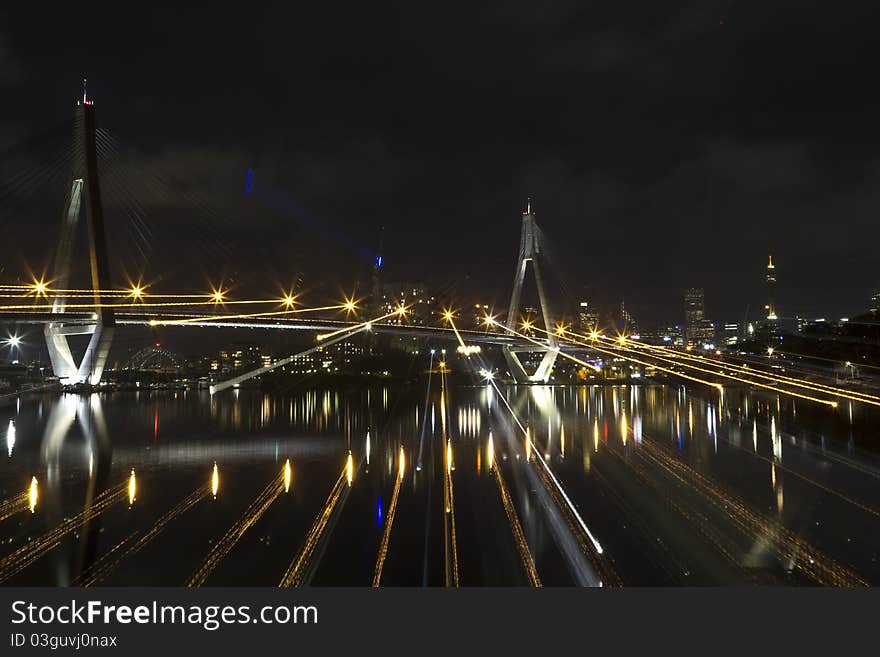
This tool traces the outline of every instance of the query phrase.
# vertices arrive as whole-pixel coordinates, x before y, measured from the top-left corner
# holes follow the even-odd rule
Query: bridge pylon
[[[68,384],[88,383],[94,385],[100,382],[115,331],[115,318],[112,308],[101,308],[101,292],[111,289],[107,243],[97,166],[95,109],[93,101],[88,99],[84,88],[83,99],[77,103],[74,132],[74,150],[72,182],[64,210],[52,277],[52,286],[60,290],[69,290],[73,249],[80,220],[81,208],[85,204],[92,290],[96,307],[94,324],[82,325],[65,325],[63,318],[47,324],[44,333],[54,374]],[[69,335],[92,334],[81,361],[77,365],[68,341]],[[53,302],[52,314],[63,315],[67,303],[62,292]]]
[[[543,282],[540,260],[540,241],[534,214],[529,200],[526,210],[522,215],[520,248],[506,324],[509,329],[516,329],[520,310],[521,295],[528,264],[532,263],[545,327],[548,332],[546,348],[536,346],[532,351],[541,351],[545,352],[536,370],[530,375],[525,369],[518,355],[522,350],[505,345],[502,350],[510,372],[517,383],[547,383],[558,353],[558,343],[553,332],[555,326]]]

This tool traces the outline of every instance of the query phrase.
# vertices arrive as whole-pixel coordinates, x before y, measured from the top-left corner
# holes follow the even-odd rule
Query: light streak
[[[133,301],[125,303],[107,303],[103,302],[89,303],[65,304],[65,309],[83,309],[106,308],[122,309],[168,307],[190,307],[215,305],[213,301],[191,301],[169,302],[138,302]],[[0,311],[7,310],[43,310],[50,311],[54,308],[54,304],[45,304],[41,305],[0,305]],[[259,299],[255,300],[237,300],[225,301],[223,305],[249,305],[272,304],[278,305],[278,299]]]
[[[869,394],[828,385],[770,372],[765,372],[726,361],[705,356],[696,356],[657,345],[638,344],[631,341],[632,346],[642,350],[663,352],[672,358],[678,358],[690,361],[709,363],[745,374],[749,376],[771,381],[782,382],[798,387],[841,397],[869,404],[880,406],[880,397]]]
[[[153,526],[125,549],[131,537],[124,539],[105,554],[78,578],[73,584],[83,587],[93,586],[108,575],[121,563],[137,553],[160,534],[170,522],[193,507],[208,495],[210,487],[206,484],[202,484],[158,519]],[[210,490],[216,497],[217,473],[216,462],[214,465]]]
[[[348,490],[346,483],[349,478],[349,461],[348,458],[323,507],[310,528],[298,553],[291,562],[281,579],[278,586],[282,588],[301,586],[304,582],[307,567],[335,509],[342,495]]]
[[[692,376],[651,363],[643,361],[631,357],[626,359],[643,365],[650,366],[674,375],[683,378],[712,387],[720,390],[722,385],[712,382]],[[578,358],[561,350],[557,349],[556,352],[560,355],[572,361],[587,367],[593,367],[592,363],[586,361]],[[515,330],[505,326],[504,329],[522,338],[547,349],[547,345]],[[601,348],[593,344],[589,344],[591,348],[609,355],[622,357],[618,353]],[[567,341],[572,342],[571,338]]]
[[[830,406],[834,408],[838,405],[836,401],[819,398],[770,385],[730,374],[699,367],[651,354],[650,357],[694,370],[738,381],[753,386],[771,390],[783,394]],[[713,387],[719,390],[724,389],[721,384],[707,381],[665,368],[655,363],[650,363],[619,353],[622,351],[640,353],[632,348],[622,347],[616,351],[606,352],[621,358],[671,373],[677,376],[690,379]],[[604,351],[594,344],[587,344],[567,337],[568,342],[590,347],[599,351]],[[570,360],[586,365],[586,361],[580,360],[562,351],[557,352]],[[519,334],[522,338],[531,339],[526,336]],[[542,328],[537,330],[547,333]]]
[[[401,485],[405,471],[405,455],[402,445],[399,450],[398,461],[398,474],[395,483],[391,501],[386,518],[385,525],[378,553],[373,575],[372,586],[376,587],[380,586],[381,579],[390,539],[391,530],[396,511]]]
[[[222,537],[216,541],[202,563],[193,574],[186,583],[186,587],[198,587],[202,585],[223,559],[228,554],[250,527],[254,525],[282,492],[284,475],[282,470],[273,479],[258,495],[241,517]]]
[[[63,538],[99,516],[110,507],[126,498],[126,483],[123,482],[101,493],[88,505],[80,512],[63,520],[60,524],[24,545],[10,554],[0,558],[0,583],[13,576],[58,546]],[[35,492],[33,479],[30,485]]]
[[[534,560],[520,522],[499,468],[496,467],[492,469],[496,483],[498,487],[502,502],[521,560],[522,564],[530,583],[534,587],[541,587],[542,584],[536,568]]]
[[[603,551],[602,546],[589,529],[565,491],[537,449],[532,443],[530,435],[498,388],[496,383],[492,380],[491,384],[496,390],[499,397],[508,409],[520,429],[528,440],[528,448],[535,456],[537,461],[542,467],[547,476],[547,480],[552,483],[550,490],[556,490],[581,531],[589,540],[596,552],[601,555]]]
[[[363,328],[370,330],[372,324],[395,316],[400,316],[401,314],[400,310],[407,310],[402,307],[394,311],[386,314],[366,321],[341,328],[329,333],[316,336],[316,339],[320,342],[325,341],[345,332]]]
[[[154,319],[149,319],[149,325],[154,326],[160,326],[179,325],[193,323],[206,323],[218,321],[264,317],[295,315],[314,312],[337,310],[342,307],[338,305],[330,306],[314,307],[255,313],[247,313],[230,315],[202,316],[180,319],[172,319],[168,320]]]

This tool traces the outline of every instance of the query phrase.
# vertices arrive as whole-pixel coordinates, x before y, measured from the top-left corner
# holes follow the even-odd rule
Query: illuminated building
[[[378,312],[383,315],[392,313],[402,306],[407,307],[407,313],[405,317],[398,317],[390,320],[391,323],[417,325],[428,325],[432,323],[432,316],[436,314],[437,308],[436,297],[430,293],[425,285],[418,283],[402,283],[385,283],[383,288],[381,305]]]
[[[683,335],[681,326],[677,325],[670,325],[651,330],[641,330],[639,334],[641,342],[668,347],[675,346],[680,347],[684,345]]]
[[[737,344],[740,336],[740,324],[733,322],[728,322],[723,325],[722,330],[721,343],[729,346]]]
[[[257,345],[242,345],[220,350],[217,359],[212,359],[210,366],[211,371],[216,372],[230,372],[245,368],[254,369],[264,366],[268,357],[262,353],[261,347]]]
[[[622,332],[628,335],[636,335],[639,333],[638,328],[638,324],[634,316],[626,309],[624,300],[622,300],[619,307],[619,320]]]
[[[311,374],[320,372],[331,373],[346,371],[355,358],[364,355],[365,351],[364,347],[361,343],[349,340],[339,342],[320,347],[316,350],[293,359],[291,363],[283,367],[282,371],[297,374]]]
[[[875,313],[880,312],[880,291],[879,291],[873,295],[871,303],[870,312]]]
[[[684,296],[685,314],[685,322],[684,341],[687,346],[700,346],[713,343],[715,339],[715,325],[704,317],[704,292],[702,288],[687,288]]]
[[[579,303],[578,320],[580,329],[587,332],[595,330],[599,324],[599,316],[598,309],[590,306],[588,301],[584,300]]]

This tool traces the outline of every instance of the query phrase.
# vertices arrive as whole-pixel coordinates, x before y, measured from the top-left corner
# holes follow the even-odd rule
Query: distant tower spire
[[[768,320],[772,321],[777,319],[776,310],[774,300],[774,290],[776,282],[775,266],[772,261],[772,255],[769,255],[768,260],[768,264],[766,270],[766,282],[768,298],[768,303],[766,306]]]
[[[87,79],[83,77],[83,103],[85,104],[87,101]]]
[[[531,196],[527,197],[527,203],[526,214],[531,214]]]

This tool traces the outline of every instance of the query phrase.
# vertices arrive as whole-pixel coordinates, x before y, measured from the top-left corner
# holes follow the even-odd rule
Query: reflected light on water
[[[38,483],[35,475],[31,480],[28,493],[29,507],[31,513],[34,513],[38,499]]]
[[[131,506],[136,499],[136,480],[135,471],[132,467],[130,474],[128,485],[128,491],[129,505]]]
[[[348,454],[346,465],[346,474],[347,482],[349,487],[352,485],[354,472],[353,467],[353,457],[350,451]]]
[[[217,494],[219,489],[219,473],[216,461],[213,466],[211,481],[212,496],[216,499]]]
[[[292,469],[291,464],[289,459],[286,459],[284,466],[284,487],[285,493],[289,491],[292,479]]]
[[[490,431],[487,444],[486,453],[487,470],[491,471],[494,465],[494,445],[493,436]]]
[[[10,420],[8,426],[6,436],[6,440],[8,457],[11,457],[13,450],[16,438],[16,431],[15,427],[14,420]]]
[[[404,475],[405,471],[405,455],[404,450],[402,445],[399,450],[399,469],[398,476],[402,479]]]

